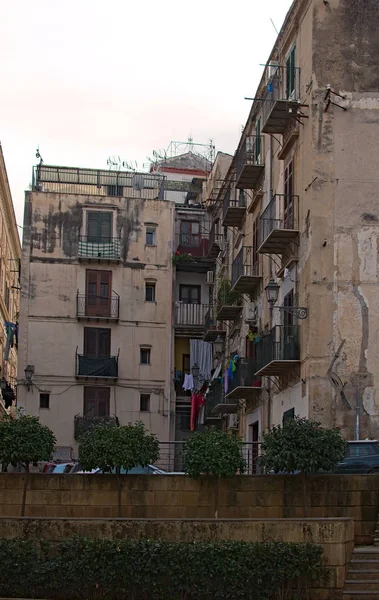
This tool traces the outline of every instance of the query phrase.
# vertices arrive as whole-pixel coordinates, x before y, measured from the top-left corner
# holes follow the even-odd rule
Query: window
[[[295,98],[296,86],[296,69],[295,65],[296,55],[296,50],[295,45],[291,50],[287,58],[286,63],[286,98],[293,100],[297,98]]]
[[[110,241],[112,237],[112,216],[113,216],[111,212],[95,211],[91,211],[87,213],[87,231],[88,241],[94,243]]]
[[[294,219],[294,170],[293,161],[291,160],[285,169],[284,178],[284,229],[294,229],[295,224]]]
[[[50,394],[48,393],[40,393],[39,398],[40,402],[39,403],[40,409],[49,409],[50,407]]]
[[[180,221],[180,245],[183,246],[191,247],[191,248],[200,246],[200,223],[195,221]]]
[[[7,282],[5,285],[5,294],[4,299],[5,305],[8,311],[9,311],[9,304],[10,296],[10,292]]]
[[[145,301],[148,302],[155,302],[155,295],[156,287],[155,283],[146,283],[145,286]]]
[[[146,228],[146,245],[151,246],[155,246],[156,244],[156,228],[150,226]]]
[[[93,316],[110,316],[111,291],[112,271],[92,270],[86,270],[86,296],[85,300],[86,304],[86,315]]]
[[[151,349],[149,348],[140,348],[140,364],[144,364],[148,365],[151,364]]]
[[[123,186],[117,185],[108,185],[108,196],[116,197],[121,196],[123,196]]]
[[[283,306],[287,308],[291,308],[295,306],[294,290],[292,290],[284,297]],[[294,317],[292,314],[285,312],[287,311],[282,311],[282,315],[284,320],[284,325],[290,327],[294,325]]]
[[[201,304],[201,285],[179,285],[179,300],[184,303],[191,304]]]
[[[150,412],[150,394],[140,394],[140,411],[143,412]]]
[[[282,419],[282,423],[284,426],[286,422],[290,420],[295,418],[295,410],[296,409],[292,408],[283,413]]]
[[[110,387],[85,387],[84,389],[84,402],[83,415],[86,417],[109,417],[110,411]]]
[[[256,136],[255,141],[255,160],[257,164],[260,164],[262,161],[260,156],[261,152],[261,120],[259,117],[256,122],[255,133]]]
[[[259,256],[258,249],[259,245],[258,240],[258,230],[259,218],[260,217],[256,218],[253,224],[252,235],[252,254],[253,268],[254,274],[259,274]]]
[[[84,327],[84,355],[88,357],[95,358],[105,358],[110,356],[111,330],[103,328],[94,328]]]

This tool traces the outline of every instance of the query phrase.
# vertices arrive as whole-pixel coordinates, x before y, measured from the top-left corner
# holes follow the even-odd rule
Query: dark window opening
[[[111,330],[103,328],[90,328],[86,327],[84,330],[84,355],[88,357],[99,358],[105,358],[110,356],[111,336]]]
[[[288,421],[295,418],[295,410],[296,409],[292,408],[283,413],[282,422],[283,426]]]
[[[151,364],[151,349],[149,348],[141,348],[140,351],[140,364],[144,364],[148,365]]]
[[[40,400],[39,405],[40,403],[40,409],[49,409],[50,407],[50,394],[48,393],[40,393],[39,400]]]
[[[295,99],[296,83],[296,70],[295,66],[296,54],[296,50],[294,46],[288,56],[286,62],[286,95],[287,99]]]
[[[143,412],[150,412],[150,394],[140,394],[140,411]]]
[[[184,303],[191,304],[201,304],[201,285],[179,285],[179,300]]]
[[[156,288],[155,283],[146,283],[145,288],[145,301],[148,302],[155,302],[156,293]]]
[[[108,196],[112,196],[115,197],[119,196],[123,196],[123,186],[117,185],[108,185]]]
[[[110,387],[88,387],[90,386],[84,388],[84,404],[83,413],[85,417],[109,417],[110,409]]]
[[[153,246],[157,245],[156,244],[156,229],[153,227],[147,227],[146,230],[146,245]]]
[[[6,282],[5,287],[5,295],[4,299],[5,305],[8,311],[9,311],[9,307],[10,293],[9,288]]]

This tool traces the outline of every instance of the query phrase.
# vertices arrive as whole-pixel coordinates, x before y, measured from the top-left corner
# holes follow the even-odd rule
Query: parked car
[[[348,441],[346,453],[344,460],[337,464],[335,472],[341,474],[379,474],[379,443],[375,440],[359,440],[355,441]]]
[[[151,475],[158,475],[156,474],[163,475],[168,473],[158,468],[153,465],[149,465],[145,467],[140,466],[134,467],[127,472],[123,467],[120,474],[127,474],[138,475],[142,474]],[[77,474],[104,474],[104,470],[98,469],[93,469],[92,471],[88,472],[82,470],[80,471],[76,471]],[[116,473],[115,469],[111,472],[114,474]],[[110,473],[105,473],[106,475]]]
[[[46,471],[54,474],[67,474],[71,472],[74,466],[74,463],[62,463],[54,466],[54,468],[50,471]]]

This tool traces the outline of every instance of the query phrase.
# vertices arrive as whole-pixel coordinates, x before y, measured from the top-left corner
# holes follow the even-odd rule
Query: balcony
[[[255,135],[251,135],[246,138],[240,151],[236,158],[236,187],[240,189],[254,189],[264,169],[264,159],[265,155],[264,148],[264,137]]]
[[[263,121],[262,133],[277,134],[283,134],[291,121],[298,114],[300,107],[300,69],[292,67],[279,66],[268,85],[268,90],[263,105]]]
[[[224,390],[224,382],[220,379],[216,379],[211,383],[212,397],[212,405],[209,407],[210,415],[214,417],[217,416],[220,418],[225,414],[233,414],[237,413],[238,409],[238,405],[237,401],[233,400],[229,400],[225,395]]]
[[[256,344],[256,376],[282,376],[288,374],[295,366],[299,365],[300,361],[299,332],[299,326],[289,325],[283,326],[274,326],[269,334],[263,336],[260,341]]]
[[[203,340],[209,342],[213,342],[220,336],[226,336],[226,331],[222,324],[222,323],[217,324],[217,319],[215,315],[215,311],[214,307],[209,307],[209,308],[205,316],[205,332]]]
[[[79,261],[94,262],[100,262],[105,261],[109,263],[112,262],[119,262],[121,257],[121,242],[120,238],[113,237],[111,238],[96,238],[89,236],[79,236],[78,255]]]
[[[236,370],[233,375],[233,380],[228,382],[228,391],[225,398],[228,402],[234,400],[250,400],[256,398],[261,389],[261,379],[255,375],[256,370],[256,362],[255,358],[240,358],[236,366]]]
[[[259,220],[259,237],[260,245],[257,252],[269,254],[284,254],[293,242],[297,240],[299,233],[299,197],[295,195],[288,195],[276,194],[262,214]]]
[[[83,319],[101,321],[101,320],[110,321],[118,321],[119,317],[119,297],[118,293],[113,296],[96,296],[77,293],[77,319],[79,320]]]
[[[253,247],[244,246],[233,261],[232,266],[232,278],[231,282],[232,286],[232,292],[245,293],[250,294],[258,288],[262,280],[261,259]]]
[[[218,406],[223,396],[222,381],[217,379],[210,383],[208,394],[206,395],[205,412],[205,421],[207,425],[216,424],[221,422],[221,414],[215,411],[216,406]]]
[[[117,417],[102,417],[86,416],[76,415],[74,418],[74,438],[77,440],[91,428],[94,426],[101,425],[105,424],[114,426],[118,426],[118,421]]]
[[[238,194],[238,199],[235,190],[233,193],[234,198],[232,198],[232,193],[230,187],[226,192],[224,197],[223,204],[223,218],[222,225],[224,226],[237,227],[241,226],[245,217],[246,211],[246,200],[243,192]]]
[[[187,337],[203,337],[204,331],[205,317],[208,311],[209,305],[203,304],[193,304],[178,302],[177,301],[175,309],[175,334]]]
[[[204,233],[195,234],[189,233],[181,233],[177,235],[176,242],[176,251],[182,254],[190,254],[194,257],[206,257],[208,253],[208,239]]]
[[[220,231],[220,223],[214,223],[211,228],[209,235],[208,249],[207,258],[211,259],[215,259],[219,254],[222,248],[223,243],[224,239],[224,235]]]
[[[76,378],[93,379],[112,379],[116,380],[118,377],[118,356],[98,357],[76,354]]]
[[[217,314],[215,315],[219,321],[234,321],[240,316],[242,309],[241,300],[241,296],[238,292],[231,290],[231,281],[227,280],[219,281],[219,288],[217,294]]]

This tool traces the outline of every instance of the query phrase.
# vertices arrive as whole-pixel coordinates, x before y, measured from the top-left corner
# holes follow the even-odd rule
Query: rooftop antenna
[[[36,150],[36,158],[40,160],[40,163],[38,164],[42,165],[43,164],[43,160],[39,150],[39,144]]]

